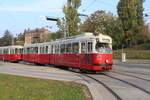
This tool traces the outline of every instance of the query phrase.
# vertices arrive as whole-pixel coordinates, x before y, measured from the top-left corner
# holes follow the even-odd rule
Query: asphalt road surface
[[[123,64],[119,63],[115,65],[114,66],[113,70],[108,72],[102,72],[95,74],[89,74],[77,73],[66,70],[60,69],[53,66],[39,66],[32,64],[26,64],[22,63],[18,64],[16,63],[0,62],[0,73],[12,74],[17,75],[33,77],[40,78],[58,80],[69,81],[78,82],[87,85],[92,95],[94,100],[150,100],[150,66],[147,64]]]

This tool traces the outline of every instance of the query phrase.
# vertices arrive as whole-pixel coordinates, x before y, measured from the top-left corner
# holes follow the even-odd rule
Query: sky
[[[32,29],[44,27],[47,28],[52,28],[49,30],[53,31],[57,31],[57,29],[56,22],[51,22],[46,20],[45,16],[56,17],[62,18],[64,15],[62,11],[62,9],[65,4],[67,0],[0,0],[0,37],[3,36],[5,30],[7,29],[11,31],[11,33],[15,35],[20,33],[24,31],[24,29],[28,29],[28,28]],[[82,4],[80,8],[79,9],[79,13],[81,13],[89,15],[97,10],[104,10],[110,12],[111,12],[115,15],[117,15],[117,11],[116,7],[118,3],[119,0],[82,0]],[[144,13],[146,13],[150,15],[150,0],[146,0],[146,1],[144,4],[144,9],[145,9]],[[144,19],[147,20],[145,21],[150,22],[150,16]]]

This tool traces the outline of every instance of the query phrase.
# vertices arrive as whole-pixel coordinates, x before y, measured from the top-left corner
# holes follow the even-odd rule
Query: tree
[[[78,11],[77,11],[81,4],[81,0],[67,0],[67,4],[68,5],[64,6],[63,11],[65,15],[65,19],[66,23],[67,26],[65,27],[67,30],[67,36],[71,36],[79,34],[79,27],[80,19],[78,15]]]
[[[2,38],[2,44],[3,46],[7,46],[12,45],[13,37],[13,36],[9,30],[7,30],[4,32],[4,36]]]
[[[63,36],[61,37],[66,37],[67,33],[65,32],[67,32],[66,27],[66,23],[65,18],[61,18],[63,19],[58,19],[57,21],[57,25],[59,29],[59,33]]]
[[[113,39],[113,46],[114,48],[118,48],[121,47],[123,38],[123,30],[121,26],[120,28],[121,23],[116,16],[113,16],[113,14],[109,12],[107,13],[104,11],[97,11],[92,14],[91,15],[81,26],[81,30],[84,32],[90,32],[94,33],[96,31],[99,33],[105,34],[111,36]]]
[[[52,33],[48,35],[48,41],[55,41],[56,39],[63,38],[63,34],[59,31]]]
[[[106,27],[108,27],[112,26],[112,24],[116,18],[112,15],[113,14],[109,12],[109,13],[104,12],[106,11],[98,11],[100,10],[97,11],[92,14],[91,15],[84,23],[81,27],[81,30],[84,31],[89,32],[93,32],[97,31],[102,33],[105,34],[109,34],[108,30],[110,29]]]
[[[139,35],[137,39],[138,40],[138,44],[148,43],[149,42],[150,44],[150,33],[149,24],[144,24],[140,33],[141,34],[137,34]]]
[[[15,37],[16,43],[16,45],[24,45],[25,41],[25,34],[26,30],[25,29],[24,33],[22,33],[18,34],[16,38]]]
[[[141,29],[142,29],[144,23],[143,16],[143,4],[144,0],[120,0],[117,7],[118,11],[117,10],[119,18],[120,19],[122,28],[124,32],[124,36],[125,40],[123,44],[127,47],[130,46],[132,46],[134,44],[136,44],[138,35],[139,34]]]

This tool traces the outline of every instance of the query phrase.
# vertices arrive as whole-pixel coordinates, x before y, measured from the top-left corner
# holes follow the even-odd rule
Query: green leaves
[[[0,46],[7,46],[12,44],[12,40],[13,36],[9,30],[7,30],[4,32],[4,36],[1,38],[0,39]]]
[[[67,30],[66,28],[67,32],[68,35],[66,36],[71,36],[79,34],[79,27],[78,23],[80,23],[80,19],[78,15],[78,11],[77,11],[81,4],[81,0],[68,0],[66,7],[65,5],[63,11],[65,15],[65,19],[67,27],[66,26]]]
[[[107,13],[104,11],[97,11],[92,14],[91,15],[81,26],[81,30],[84,32],[92,32],[99,31],[97,32],[101,33],[111,36],[113,40],[113,47],[116,48],[121,47],[123,38],[124,36],[122,27],[120,27],[121,25],[121,23],[116,16],[113,16],[113,14],[109,12]]]
[[[143,0],[120,0],[117,7],[118,11],[118,15],[120,20],[121,20],[121,25],[123,30],[125,34],[124,39],[125,37],[125,41],[122,43],[127,46],[126,47],[132,46],[132,45],[136,44],[137,40],[137,37],[140,32],[141,32],[141,28],[142,28],[144,24],[143,15]]]

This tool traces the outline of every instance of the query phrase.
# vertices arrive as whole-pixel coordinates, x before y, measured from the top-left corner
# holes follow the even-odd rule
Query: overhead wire
[[[112,6],[113,8],[114,5],[108,2],[104,2],[107,0],[103,1],[104,0],[98,0],[98,2],[100,2],[104,4],[109,5],[109,7]]]
[[[82,10],[82,13],[88,12],[86,11],[96,3],[98,3],[102,2],[102,5],[108,6],[109,4],[109,8],[110,7],[114,8],[116,6],[108,2],[106,2],[102,0],[93,0],[87,7]]]
[[[84,10],[83,8],[83,12],[84,12],[92,6],[97,0],[93,0]]]

